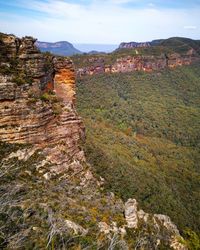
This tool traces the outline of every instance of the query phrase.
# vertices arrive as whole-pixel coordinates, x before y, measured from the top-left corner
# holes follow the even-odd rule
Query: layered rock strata
[[[106,64],[106,61],[102,58],[94,58],[93,61],[91,57],[85,61],[91,65],[89,66],[81,68],[77,67],[76,71],[78,77],[86,75],[92,75],[104,73],[120,73],[139,71],[143,71],[150,72],[167,68],[173,68],[184,65],[189,65],[196,62],[200,60],[200,59],[196,52],[192,49],[187,52],[187,53],[183,55],[176,53],[165,55],[167,54],[163,54],[159,56],[144,55],[128,56],[117,58],[115,62],[111,64]],[[136,52],[137,55],[137,49]]]
[[[1,61],[1,65],[6,66],[8,71],[7,75],[3,72],[0,77],[0,141],[11,143],[33,144],[42,147],[53,145],[62,144],[63,150],[67,152],[68,157],[65,157],[65,163],[74,159],[84,158],[84,155],[79,146],[80,141],[84,139],[84,127],[80,118],[77,114],[74,106],[75,98],[75,75],[72,61],[66,58],[54,58],[50,55],[41,53],[34,45],[36,40],[30,37],[25,37],[20,39],[12,35],[4,35],[1,39],[1,51],[5,50],[6,54]],[[14,63],[16,66],[16,71],[13,65]],[[25,82],[29,78],[30,82]]]

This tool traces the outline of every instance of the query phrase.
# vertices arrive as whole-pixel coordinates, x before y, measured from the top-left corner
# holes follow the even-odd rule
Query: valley
[[[199,64],[195,65],[180,67],[173,70],[164,70],[159,72],[149,73],[142,72],[106,75],[108,74],[82,78],[78,80],[78,110],[83,118],[86,125],[86,157],[95,169],[96,173],[104,177],[106,181],[106,187],[117,194],[125,200],[132,196],[136,197],[147,211],[159,213],[163,212],[171,217],[183,229],[190,226],[193,230],[199,230],[199,187],[199,147],[200,107],[199,98],[200,81]]]
[[[35,44],[36,39],[28,36],[22,38],[0,33],[0,114],[0,180],[0,249],[103,249],[140,249],[151,250],[158,249],[191,250],[199,248],[199,155],[199,131],[200,121],[199,84],[200,80],[198,47],[188,45],[184,51],[177,53],[178,46],[163,57],[163,51],[170,50],[168,46],[163,48],[160,55],[160,47],[152,48],[138,59],[138,55],[134,55],[135,48],[116,51],[110,54],[103,55],[106,59],[119,62],[119,58],[130,56],[135,60],[130,63],[136,65],[136,70],[108,72],[99,72],[92,74],[78,75],[80,65],[84,66],[86,57],[92,68],[103,54],[66,57],[53,55],[49,52],[41,53]],[[164,67],[159,67],[157,55],[164,58]],[[145,71],[142,65],[144,63],[157,66]],[[169,67],[171,52],[176,53],[172,63],[175,67]],[[152,51],[157,54],[151,56]]]

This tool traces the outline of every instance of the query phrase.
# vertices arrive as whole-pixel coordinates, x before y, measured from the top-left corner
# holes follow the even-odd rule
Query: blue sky
[[[0,0],[0,31],[2,32],[15,34],[19,36],[31,35],[42,41],[55,41],[66,40],[75,43],[89,43],[112,44],[118,44],[123,41],[147,41],[160,38],[166,38],[174,36],[182,36],[196,39],[200,39],[200,0],[135,0],[8,0]]]

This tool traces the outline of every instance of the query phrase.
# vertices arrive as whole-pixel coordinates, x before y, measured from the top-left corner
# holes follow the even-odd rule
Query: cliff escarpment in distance
[[[119,49],[135,48],[148,47],[152,46],[151,45],[151,42],[123,42],[119,45]]]
[[[164,39],[160,39],[154,40],[150,42],[123,42],[119,45],[119,49],[138,48],[143,47],[143,48],[147,47],[158,46],[162,46],[170,48],[173,50],[175,49],[176,51],[178,50],[184,52],[182,51],[187,51],[188,49],[193,48],[199,52],[200,41],[198,40],[194,40],[189,38],[179,37],[170,37],[172,38]]]
[[[168,68],[172,69],[178,66],[186,65],[190,65],[200,60],[200,46],[199,42],[194,40],[183,38],[172,38],[164,40],[158,40],[154,42],[150,43],[139,44],[135,43],[121,44],[117,50],[109,54],[83,55],[78,55],[73,57],[78,78],[87,75],[91,75],[107,73],[121,73],[141,71],[149,72],[162,70]]]
[[[45,42],[38,41],[37,40],[36,45],[42,52],[49,52],[55,55],[66,56],[71,56],[75,54],[82,54],[82,52],[74,47],[72,44],[66,41],[54,42],[55,43]]]
[[[187,243],[180,234],[178,229],[168,216],[160,214],[145,213],[139,206],[136,200],[131,197],[124,202],[112,192],[106,192],[103,187],[104,179],[100,176],[93,173],[93,167],[88,164],[85,158],[83,147],[85,136],[84,126],[81,119],[77,114],[75,107],[75,74],[72,61],[64,57],[53,57],[50,53],[42,54],[35,46],[35,40],[31,37],[18,38],[13,35],[1,34],[0,39],[0,125],[0,220],[0,249],[125,249],[170,249],[184,250],[188,248]]]

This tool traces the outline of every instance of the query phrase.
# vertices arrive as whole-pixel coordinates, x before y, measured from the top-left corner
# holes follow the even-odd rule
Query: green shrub
[[[4,75],[8,75],[12,74],[12,70],[9,66],[5,65],[1,65],[0,68],[0,73]]]
[[[189,228],[185,230],[183,235],[186,242],[185,242],[189,250],[199,250],[200,248],[200,234],[198,234],[190,229]]]
[[[56,115],[60,115],[62,112],[62,105],[59,103],[53,103],[52,105],[53,113]]]
[[[53,94],[50,92],[46,92],[42,94],[40,98],[42,101],[55,103],[59,101],[58,100],[55,94]]]
[[[16,83],[18,86],[25,84],[26,84],[26,83],[25,79],[19,76],[15,76],[12,78],[12,82]]]
[[[53,66],[52,63],[52,57],[53,57],[51,53],[49,52],[44,52],[43,54],[45,58],[44,64],[43,67],[43,71],[46,73],[50,71],[50,69],[51,71]]]

